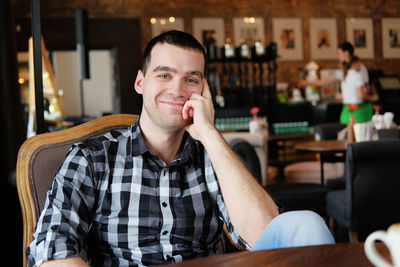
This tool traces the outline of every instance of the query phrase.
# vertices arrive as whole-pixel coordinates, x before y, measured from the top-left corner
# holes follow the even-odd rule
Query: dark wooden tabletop
[[[300,143],[295,146],[295,149],[300,151],[321,152],[329,152],[327,151],[336,152],[345,152],[347,148],[347,141],[343,140],[323,140],[319,141],[315,141]]]
[[[331,267],[356,267],[373,266],[365,256],[363,243],[354,244],[354,243],[341,243],[333,245],[312,246],[304,247],[289,248],[251,252],[248,251],[242,252],[231,253],[208,257],[185,261],[178,263],[167,265],[173,267],[236,267],[253,267],[269,266],[290,267]],[[389,259],[389,252],[385,246],[381,243],[377,243],[377,249],[385,258]]]

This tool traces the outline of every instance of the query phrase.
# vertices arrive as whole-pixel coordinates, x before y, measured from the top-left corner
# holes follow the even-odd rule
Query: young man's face
[[[139,71],[135,84],[135,88],[138,93],[143,95],[143,107],[141,116],[141,120],[148,120],[145,122],[155,124],[159,127],[171,130],[179,130],[188,123],[182,119],[182,110],[183,106],[193,93],[202,94],[202,79],[205,77],[203,72],[205,62],[202,52],[192,49],[186,49],[164,43],[155,45],[152,50],[150,60],[147,65],[146,75]]]

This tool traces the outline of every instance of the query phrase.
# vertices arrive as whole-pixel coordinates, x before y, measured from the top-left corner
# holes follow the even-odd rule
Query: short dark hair
[[[348,52],[350,56],[353,56],[354,54],[354,49],[353,45],[349,42],[345,42],[341,44],[340,44],[338,48],[345,52],[346,51]]]
[[[142,70],[144,75],[145,75],[147,68],[148,63],[150,62],[152,49],[156,44],[161,43],[161,44],[165,43],[187,49],[191,49],[196,50],[202,53],[204,57],[205,66],[203,67],[206,68],[206,53],[204,47],[200,44],[198,40],[188,33],[176,30],[165,32],[153,38],[147,45],[145,49],[143,57]]]

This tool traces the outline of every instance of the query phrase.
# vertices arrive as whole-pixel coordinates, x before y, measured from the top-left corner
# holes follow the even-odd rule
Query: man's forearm
[[[209,132],[209,136],[202,141],[209,155],[217,176],[229,215],[233,224],[241,236],[252,246],[265,227],[278,213],[277,207],[272,199],[258,183],[245,166],[243,162],[233,151],[217,130]]]
[[[202,95],[192,94],[189,100],[185,104],[182,110],[182,116],[185,120],[191,117],[194,123],[189,123],[185,128],[193,138],[200,141],[204,146],[208,153],[216,173],[230,218],[238,233],[245,239],[248,244],[253,245],[265,227],[278,213],[275,203],[253,177],[239,158],[232,150],[214,126],[214,110],[212,104],[212,96],[208,86],[207,81],[203,78],[203,88]]]

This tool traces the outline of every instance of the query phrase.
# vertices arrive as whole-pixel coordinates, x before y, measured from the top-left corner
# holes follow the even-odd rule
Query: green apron
[[[345,124],[349,123],[350,119],[350,114],[352,113],[357,123],[362,123],[364,122],[371,121],[373,114],[373,106],[371,102],[365,102],[357,104],[359,109],[351,111],[350,111],[347,104],[343,104],[342,113],[341,111],[340,120],[341,123]]]

